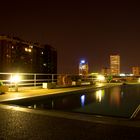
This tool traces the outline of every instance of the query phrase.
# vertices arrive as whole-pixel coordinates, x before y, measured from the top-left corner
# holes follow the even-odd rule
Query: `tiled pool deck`
[[[11,91],[10,91],[5,94],[0,95],[0,102],[7,100],[15,100],[23,98],[26,98],[38,96],[45,96],[43,95],[47,96],[48,95],[61,94],[65,92],[76,91],[87,89],[91,89],[95,88],[95,89],[97,88],[108,87],[116,85],[117,84],[98,84],[100,85],[92,86],[83,86],[79,87],[63,88],[51,89],[35,88],[30,89],[28,88],[24,88],[26,89],[21,88],[21,89],[19,88],[18,92],[13,91],[15,90]]]

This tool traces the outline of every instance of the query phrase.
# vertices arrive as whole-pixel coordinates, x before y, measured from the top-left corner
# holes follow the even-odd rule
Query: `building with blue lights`
[[[83,75],[84,76],[88,75],[88,68],[89,70],[88,66],[88,62],[87,61],[83,59],[83,60],[80,61],[79,66],[79,75]]]

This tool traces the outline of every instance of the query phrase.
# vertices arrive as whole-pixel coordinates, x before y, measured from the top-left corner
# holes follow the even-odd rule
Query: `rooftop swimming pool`
[[[52,96],[45,98],[37,98],[29,100],[24,99],[23,101],[15,101],[14,105],[15,104],[20,106],[24,106],[29,108],[45,110],[56,110],[70,112],[81,113],[93,115],[111,116],[115,117],[119,117],[130,118],[136,109],[140,104],[140,85],[126,85],[122,86],[118,86],[109,88],[101,89],[94,91],[86,91],[86,90],[75,93],[68,94],[56,96]]]

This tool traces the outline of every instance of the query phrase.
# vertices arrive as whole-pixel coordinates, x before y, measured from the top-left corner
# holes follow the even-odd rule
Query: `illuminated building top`
[[[79,66],[79,75],[84,75],[82,76],[88,75],[88,62],[87,64],[86,59],[85,61],[84,59],[80,61]]]
[[[120,55],[111,55],[110,58],[110,71],[112,75],[119,75],[120,73]]]

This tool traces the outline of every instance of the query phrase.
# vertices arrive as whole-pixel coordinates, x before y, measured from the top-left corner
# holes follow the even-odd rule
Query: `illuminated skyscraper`
[[[110,70],[112,75],[119,75],[120,73],[120,55],[110,55]]]
[[[138,66],[134,66],[136,67],[132,67],[132,72],[134,76],[139,76],[140,74],[140,67]]]
[[[88,75],[88,64],[85,60],[81,60],[79,64],[79,75],[83,75],[84,76]]]

